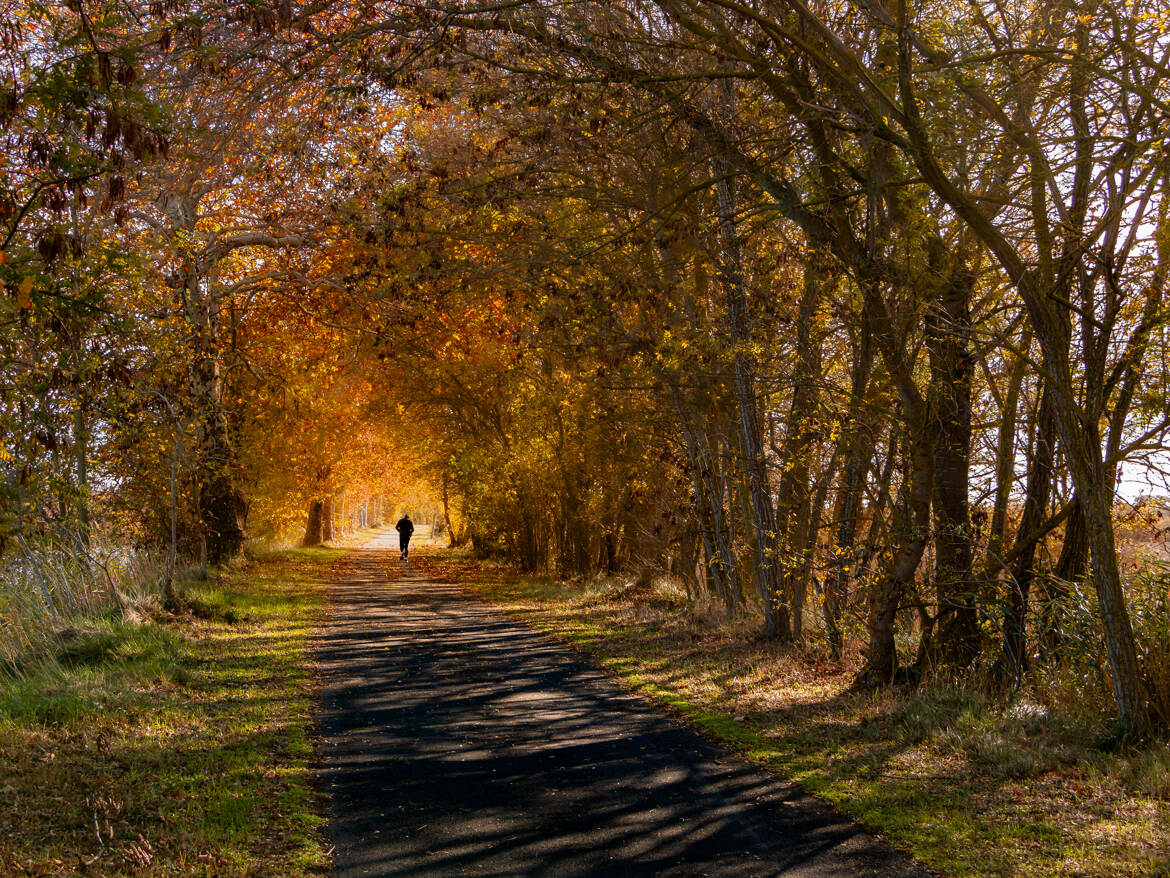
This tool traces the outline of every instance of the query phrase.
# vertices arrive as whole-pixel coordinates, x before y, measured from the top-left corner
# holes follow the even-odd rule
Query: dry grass
[[[158,555],[125,549],[89,548],[79,538],[55,544],[48,540],[32,546],[21,539],[18,552],[9,556],[0,569],[0,675],[12,676],[31,655],[42,655],[63,644],[96,617],[142,618],[160,603],[164,565]]]
[[[1098,747],[1106,722],[1086,712],[1062,712],[1022,699],[1012,704],[993,703],[977,690],[942,686],[868,694],[850,694],[851,664],[833,665],[815,650],[796,652],[753,640],[747,626],[717,625],[686,610],[667,589],[639,595],[620,583],[585,584],[505,577],[501,571],[451,559],[435,571],[446,578],[467,581],[478,593],[536,625],[570,639],[630,684],[660,700],[707,732],[830,801],[932,867],[952,876],[1170,876],[1170,752],[1164,744],[1133,753],[1109,754]]]

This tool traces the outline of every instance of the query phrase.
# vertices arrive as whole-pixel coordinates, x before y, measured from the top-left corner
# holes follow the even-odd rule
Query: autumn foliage
[[[0,538],[7,553],[63,533],[115,545],[174,546],[187,558],[226,563],[251,540],[316,542],[414,505],[439,515],[453,542],[558,576],[625,575],[645,586],[667,577],[722,618],[754,618],[765,638],[822,645],[836,661],[857,654],[856,686],[977,675],[999,690],[1061,677],[1091,652],[1123,733],[1145,735],[1165,712],[1167,605],[1156,540],[1116,532],[1140,493],[1156,495],[1167,427],[1165,290],[1168,250],[1166,8],[1158,3],[985,5],[664,1],[603,3],[128,3],[8,4],[0,103],[3,246],[0,348]],[[1092,595],[1091,644],[1076,627],[1083,595]],[[1149,495],[1142,515],[1164,515]]]

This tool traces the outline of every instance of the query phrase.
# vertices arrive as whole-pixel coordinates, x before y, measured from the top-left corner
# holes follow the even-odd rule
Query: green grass
[[[108,617],[91,620],[86,630],[70,632],[53,651],[22,664],[19,668],[0,677],[0,727],[37,726],[58,726],[79,721],[97,711],[121,710],[136,699],[136,688],[155,680],[181,677],[180,657],[181,642],[173,633],[157,625],[135,625]]]
[[[266,555],[205,582],[185,585],[189,612],[181,617],[135,625],[111,619],[95,619],[63,640],[55,654],[39,657],[0,682],[0,874],[203,875],[326,875],[329,862],[321,797],[313,785],[313,690],[308,642],[321,615],[329,565],[341,551],[317,549]]]
[[[667,594],[635,594],[619,583],[568,584],[510,576],[463,561],[461,577],[482,595],[534,625],[574,642],[625,683],[655,699],[709,736],[827,800],[932,868],[950,876],[1055,878],[1066,876],[1170,876],[1170,750],[1163,744],[1120,755],[1100,749],[1108,722],[1071,705],[1064,711],[1022,700],[1013,705],[994,702],[977,690],[941,686],[861,695],[847,692],[853,667],[831,663],[814,649],[794,651],[754,640],[750,627],[718,625],[691,615]]]

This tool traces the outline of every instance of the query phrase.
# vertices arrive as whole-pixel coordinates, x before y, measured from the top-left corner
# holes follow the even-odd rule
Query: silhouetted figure
[[[407,512],[397,523],[394,528],[399,532],[401,557],[405,561],[408,557],[409,542],[414,530],[414,526]]]

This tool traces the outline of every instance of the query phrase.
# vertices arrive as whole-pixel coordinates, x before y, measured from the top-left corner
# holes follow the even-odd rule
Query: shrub
[[[1140,669],[1151,710],[1160,727],[1170,728],[1170,575],[1164,570],[1148,568],[1143,574],[1129,585],[1128,594]]]

